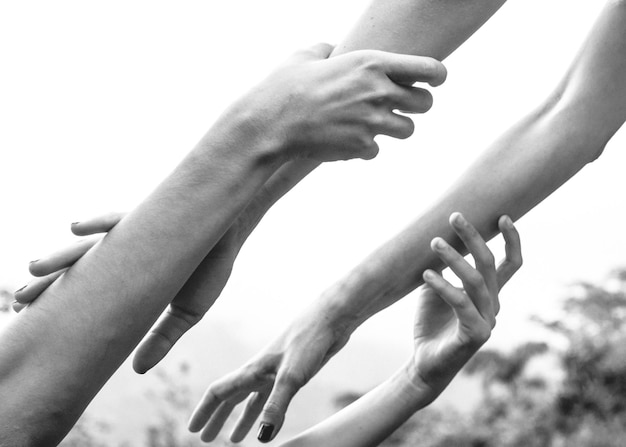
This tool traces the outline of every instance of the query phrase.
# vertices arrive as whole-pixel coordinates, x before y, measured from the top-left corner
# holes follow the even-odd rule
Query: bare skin
[[[439,200],[404,231],[381,247],[332,287],[274,342],[247,364],[245,368],[267,373],[267,382],[258,388],[271,386],[273,390],[261,415],[262,423],[281,427],[288,404],[293,396],[348,340],[355,328],[372,315],[385,308],[422,284],[423,270],[441,268],[441,261],[429,251],[429,242],[439,234],[461,250],[460,242],[446,224],[447,217],[453,210],[461,210],[486,240],[498,231],[494,223],[501,214],[508,214],[514,219],[521,217],[602,153],[606,144],[626,119],[626,34],[626,5],[624,1],[610,0],[607,4],[578,55],[561,82],[546,100],[499,138],[459,179]],[[398,2],[388,9],[382,3],[374,3],[370,10],[378,12],[377,16],[365,15],[340,49],[353,49],[362,44],[406,51],[420,50],[423,54],[444,57],[470,35],[472,30],[480,26],[503,2],[466,2],[467,9],[458,9],[450,2],[425,1]],[[232,239],[241,243],[268,207],[315,167],[315,163],[299,162],[286,166],[269,180],[233,229]],[[184,332],[201,317],[208,306],[200,305],[196,314],[180,314],[168,324],[157,327],[152,343],[147,341],[135,360],[137,369],[155,364]],[[398,33],[382,34],[376,20],[398,25]],[[193,277],[194,287],[188,290],[202,290],[204,279]],[[430,12],[412,15],[412,8],[426,8]],[[229,376],[234,383],[242,377],[243,370]],[[455,34],[455,26],[470,32]]]
[[[3,331],[0,347],[0,445],[23,446],[55,445],[61,440],[94,396],[147,332],[164,309],[262,186],[284,163],[296,159],[331,160],[372,157],[377,150],[372,138],[379,133],[403,138],[414,130],[405,117],[392,112],[396,107],[416,113],[427,109],[431,101],[422,91],[405,83],[419,80],[438,84],[445,79],[445,68],[434,59],[371,51],[352,53],[342,58],[327,59],[332,47],[322,44],[293,55],[275,72],[228,108],[177,168],[135,209],[126,216],[94,247],[43,292],[40,298],[17,316]]]

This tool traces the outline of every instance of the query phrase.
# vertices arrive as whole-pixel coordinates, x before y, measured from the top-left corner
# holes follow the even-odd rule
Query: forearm
[[[430,241],[438,235],[458,246],[458,241],[446,223],[451,212],[460,211],[474,224],[486,239],[495,235],[497,218],[505,213],[516,220],[534,207],[600,154],[608,141],[626,119],[626,42],[626,7],[623,2],[610,2],[601,15],[593,30],[563,81],[547,101],[501,136],[455,183],[449,190],[404,231],[377,250],[328,292],[321,305],[334,308],[334,313],[343,316],[355,325],[404,296],[422,283],[422,272],[428,268],[440,268],[441,264],[429,248]]]
[[[364,49],[375,49],[399,53],[428,56],[443,60],[463,43],[479,28],[504,4],[506,0],[373,0],[344,39],[335,49],[330,57],[352,51]],[[297,160],[284,165],[269,180],[242,215],[239,236],[241,245],[270,208],[299,182],[320,165],[316,162],[308,160]]]
[[[258,135],[231,135],[213,129],[161,185],[140,205],[116,226],[101,243],[88,253],[4,330],[0,347],[0,418],[3,422],[0,437],[0,445],[54,445],[63,437],[95,394],[131,351],[203,258],[258,189],[276,169],[271,149]],[[242,150],[247,145],[252,149]]]
[[[410,379],[407,365],[382,384],[342,410],[282,445],[282,447],[300,447],[330,445],[337,447],[358,447],[377,446],[419,410],[429,404],[433,398],[429,389],[417,387]]]

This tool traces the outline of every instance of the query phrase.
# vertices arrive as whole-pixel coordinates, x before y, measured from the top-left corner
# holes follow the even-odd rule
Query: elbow
[[[597,160],[603,153],[606,146],[616,131],[605,126],[601,118],[591,115],[584,104],[573,101],[561,92],[557,92],[542,104],[533,115],[533,124],[537,125],[561,147],[567,147],[573,157],[577,157],[581,162],[588,164]]]

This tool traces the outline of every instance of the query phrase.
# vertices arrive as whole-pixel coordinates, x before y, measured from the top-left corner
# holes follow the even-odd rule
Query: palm
[[[430,286],[425,286],[421,289],[414,321],[414,362],[418,369],[421,377],[427,381],[443,378],[443,372],[449,370],[451,362],[455,362],[458,357],[458,350],[463,344],[461,333],[459,329],[457,318],[449,305],[445,303],[435,291]]]

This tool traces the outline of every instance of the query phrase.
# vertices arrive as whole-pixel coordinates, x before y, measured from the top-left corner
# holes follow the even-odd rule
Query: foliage
[[[14,301],[13,294],[6,289],[0,288],[0,313],[5,313],[10,311],[11,309],[11,303]]]

